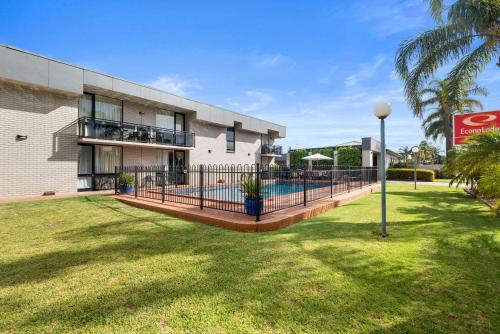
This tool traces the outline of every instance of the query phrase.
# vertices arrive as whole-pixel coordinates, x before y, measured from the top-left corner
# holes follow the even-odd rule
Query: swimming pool
[[[219,185],[203,188],[203,197],[213,199],[236,202],[243,202],[244,198],[240,185]],[[270,198],[295,193],[299,193],[304,191],[304,186],[302,182],[275,182],[271,183],[267,183],[263,185],[263,198]],[[199,197],[200,195],[200,188],[171,188],[166,190],[166,194]],[[307,182],[307,189],[313,189],[330,186],[330,182],[312,182],[314,183]]]

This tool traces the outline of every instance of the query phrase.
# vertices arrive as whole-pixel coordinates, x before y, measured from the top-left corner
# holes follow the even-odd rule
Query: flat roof
[[[10,46],[0,44],[0,78],[54,90],[70,94],[81,95],[88,88],[94,87],[101,90],[141,100],[153,102],[166,107],[171,106],[195,112],[195,118],[200,121],[229,127],[238,122],[243,130],[266,134],[271,132],[282,138],[286,136],[286,127],[278,124],[216,106],[180,96],[146,85],[136,83],[113,76],[61,61]]]

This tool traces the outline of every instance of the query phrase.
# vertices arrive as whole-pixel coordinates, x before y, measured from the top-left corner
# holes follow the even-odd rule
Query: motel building
[[[275,140],[286,137],[286,127],[281,125],[168,93],[160,90],[7,46],[0,45],[0,123],[2,127],[0,134],[0,197],[70,193],[114,188],[114,166],[146,166],[161,165],[170,170],[180,166],[204,164],[272,164],[281,154],[281,147],[275,144]]]

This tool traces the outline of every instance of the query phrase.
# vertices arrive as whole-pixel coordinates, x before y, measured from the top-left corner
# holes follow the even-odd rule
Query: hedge
[[[360,146],[355,146],[351,147],[340,147],[338,150],[338,165],[340,166],[344,166],[361,167],[362,165],[362,151]]]
[[[388,168],[386,175],[387,179],[392,180],[414,180],[414,170],[410,168]],[[431,182],[434,181],[435,175],[434,171],[431,170],[417,169],[417,180],[422,181],[427,181]]]

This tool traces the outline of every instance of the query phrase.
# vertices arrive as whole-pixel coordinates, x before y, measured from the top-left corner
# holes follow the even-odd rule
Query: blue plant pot
[[[260,200],[254,199],[245,199],[244,203],[245,207],[245,210],[248,215],[252,215],[256,216],[258,213],[262,213],[263,207],[264,206],[263,199],[258,199]]]
[[[131,185],[120,185],[119,189],[121,194],[128,194],[132,192],[133,192],[133,186]]]

